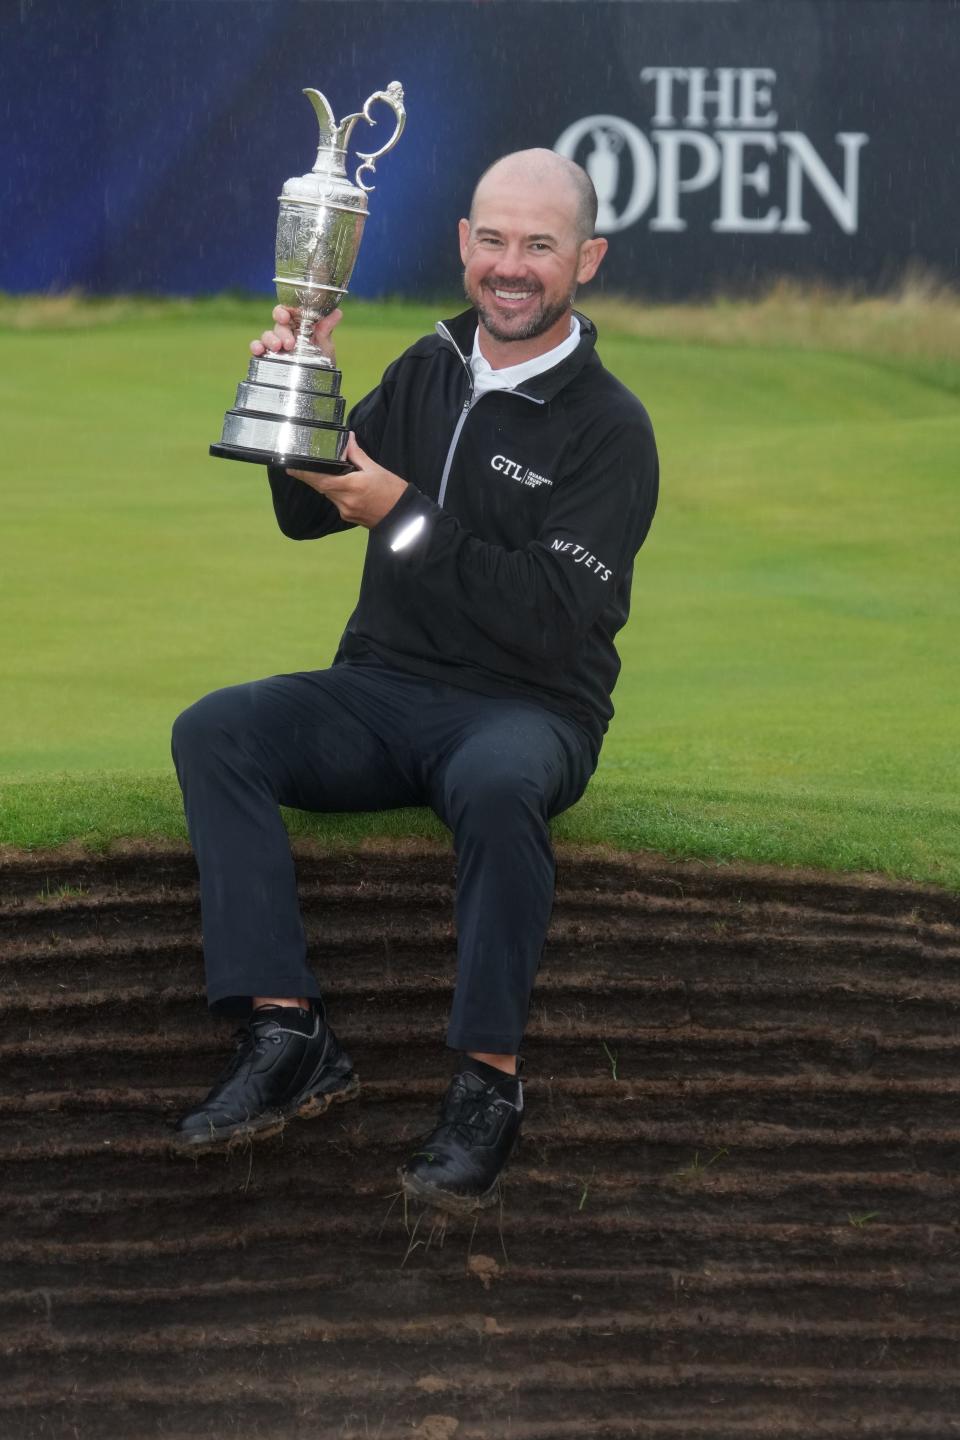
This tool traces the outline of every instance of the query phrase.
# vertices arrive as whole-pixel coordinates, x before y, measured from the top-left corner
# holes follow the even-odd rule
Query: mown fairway
[[[598,777],[583,804],[557,824],[558,835],[682,853],[880,869],[960,886],[960,808],[956,793],[957,666],[956,495],[960,410],[956,390],[907,365],[836,353],[634,338],[606,326],[600,348],[606,363],[647,403],[657,430],[663,469],[662,505],[636,571],[633,618],[621,638],[624,672]],[[45,322],[34,332],[5,333],[0,398],[5,421],[3,713],[0,722],[0,840],[44,845],[77,836],[183,832],[167,753],[170,722],[183,706],[212,688],[280,670],[318,667],[328,662],[353,601],[364,539],[359,533],[301,546],[279,535],[262,471],[206,456],[245,367],[246,340],[263,326],[270,306],[227,302],[122,316],[112,323]],[[434,310],[350,305],[338,348],[347,395],[358,399],[394,355],[433,322]],[[407,814],[358,822],[295,821],[325,834],[431,830],[425,817]]]

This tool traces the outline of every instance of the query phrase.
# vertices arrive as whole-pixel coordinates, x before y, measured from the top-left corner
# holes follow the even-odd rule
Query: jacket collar
[[[525,395],[541,401],[550,401],[564,388],[594,355],[597,333],[592,321],[579,311],[573,311],[580,324],[580,340],[575,350],[556,366],[532,378],[517,388],[513,393]],[[476,311],[472,308],[436,326],[441,339],[457,351],[462,362],[469,368],[468,358],[472,351],[477,324]]]

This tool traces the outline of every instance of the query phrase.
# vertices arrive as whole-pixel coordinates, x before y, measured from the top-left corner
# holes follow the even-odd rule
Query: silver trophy
[[[336,308],[347,289],[357,256],[368,208],[367,195],[374,187],[364,182],[364,174],[374,175],[376,161],[397,143],[405,125],[402,85],[396,82],[370,96],[361,110],[337,124],[327,99],[316,89],[305,89],[319,121],[320,143],[316,162],[311,173],[288,180],[282,190],[276,242],[276,293],[281,304],[301,312],[294,350],[251,359],[246,380],[238,386],[235,406],[226,413],[220,442],[210,446],[210,453],[218,457],[338,474],[353,468],[342,457],[350,434],[342,425],[346,403],[340,393],[341,374],[309,338],[315,322]],[[356,152],[361,163],[351,184],[344,164],[352,130],[361,118],[373,126],[370,107],[381,100],[394,111],[396,126],[387,143],[373,153]]]

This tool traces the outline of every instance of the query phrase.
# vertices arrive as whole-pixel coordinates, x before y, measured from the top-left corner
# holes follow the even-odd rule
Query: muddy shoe
[[[317,1001],[310,1012],[295,1007],[259,1006],[248,1024],[236,1033],[235,1055],[203,1102],[181,1117],[174,1127],[179,1143],[199,1147],[279,1130],[294,1114],[309,1119],[323,1112],[331,1103],[355,1097],[359,1088],[351,1061],[326,1023],[322,1005]]]
[[[494,1204],[498,1199],[500,1174],[509,1157],[519,1133],[523,1110],[522,1087],[519,1078],[494,1072],[487,1065],[468,1061],[464,1069],[454,1076],[441,1107],[438,1124],[398,1172],[402,1188],[406,1196],[454,1213],[469,1214]]]

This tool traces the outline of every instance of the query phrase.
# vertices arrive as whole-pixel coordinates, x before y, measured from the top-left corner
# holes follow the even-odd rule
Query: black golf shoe
[[[463,1070],[454,1076],[442,1103],[437,1126],[398,1172],[403,1192],[409,1197],[452,1213],[469,1214],[497,1203],[500,1174],[512,1151],[520,1129],[523,1105],[521,1080],[495,1071],[484,1063],[467,1061]]]
[[[315,1001],[310,1013],[296,1007],[264,1006],[256,1008],[249,1023],[235,1033],[235,1054],[205,1099],[176,1122],[175,1131],[178,1142],[195,1148],[281,1130],[291,1117],[314,1118],[335,1102],[354,1098],[360,1088],[350,1059],[325,1021],[322,1003]]]

